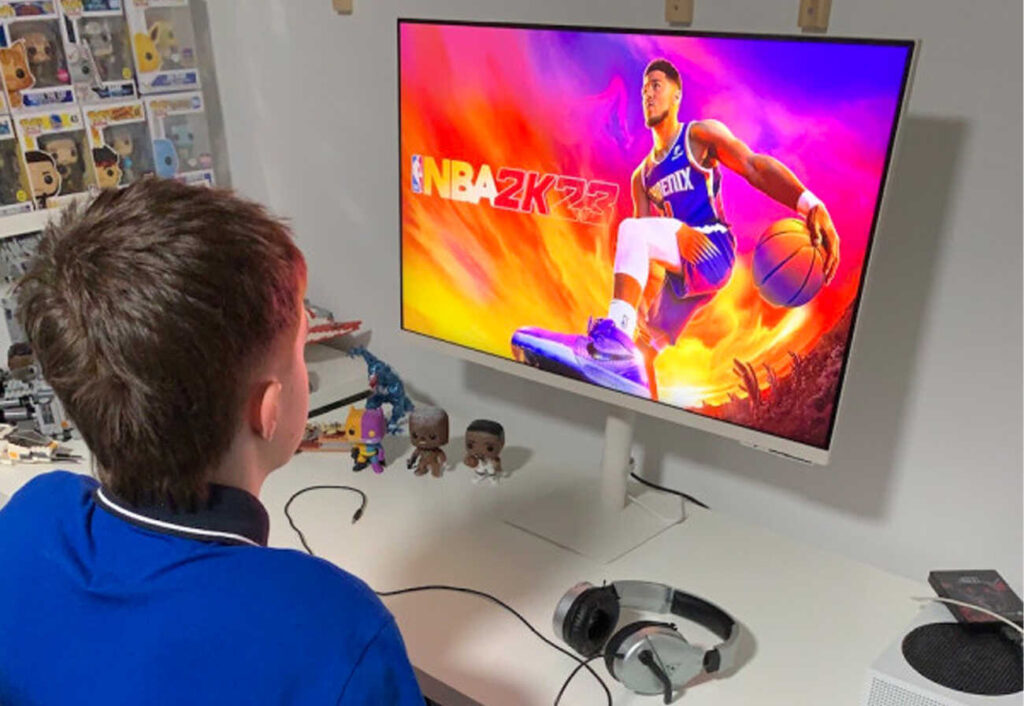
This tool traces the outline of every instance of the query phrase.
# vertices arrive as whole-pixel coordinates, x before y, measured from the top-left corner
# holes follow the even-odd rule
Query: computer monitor
[[[399,19],[400,160],[402,329],[457,356],[804,461],[827,463],[850,344],[914,56],[915,42],[902,40],[627,30]]]

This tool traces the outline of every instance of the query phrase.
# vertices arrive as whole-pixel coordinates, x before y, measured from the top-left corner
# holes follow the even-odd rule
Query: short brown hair
[[[653,71],[659,71],[663,72],[668,80],[676,84],[677,87],[681,89],[681,78],[679,73],[675,66],[669,61],[663,58],[659,58],[650,62],[645,69],[644,74],[645,77]]]
[[[154,502],[192,509],[207,499],[207,471],[223,457],[238,430],[251,373],[281,332],[297,325],[306,264],[287,227],[259,205],[220,189],[207,189],[149,177],[121,190],[104,191],[87,207],[71,207],[44,231],[37,253],[18,286],[18,314],[43,371],[96,458],[101,481],[116,495],[133,504]]]

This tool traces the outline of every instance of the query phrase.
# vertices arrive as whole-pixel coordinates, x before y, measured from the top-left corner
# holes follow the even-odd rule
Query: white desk
[[[836,555],[828,554],[690,505],[688,519],[606,567],[598,565],[498,521],[498,507],[518,491],[560,479],[549,475],[535,478],[528,464],[497,488],[471,483],[471,472],[463,467],[440,478],[414,476],[397,457],[382,475],[352,472],[347,454],[302,454],[267,479],[261,498],[271,517],[270,545],[302,549],[282,511],[293,492],[314,484],[349,484],[363,489],[370,498],[362,520],[350,524],[360,498],[349,491],[327,490],[304,494],[292,504],[291,513],[315,552],[384,591],[433,582],[460,585],[492,593],[517,609],[547,637],[554,639],[550,620],[556,603],[568,588],[580,580],[641,579],[668,583],[719,604],[746,627],[740,667],[732,676],[692,685],[676,703],[692,706],[810,705],[851,706],[858,704],[866,668],[919,610],[909,596],[931,594],[926,584],[898,577]],[[412,661],[420,670],[486,706],[549,705],[575,663],[539,641],[511,615],[484,599],[444,592],[424,592],[385,599],[402,630]],[[580,672],[566,693],[563,705],[601,706],[604,694],[588,672]],[[10,495],[31,478],[53,466],[0,466],[0,492]],[[600,660],[592,664],[612,690],[615,704],[658,705],[660,698],[635,696],[611,680]],[[710,644],[715,638],[696,625],[673,620],[692,643]],[[385,448],[395,454],[408,453],[407,440],[389,438]],[[88,474],[88,465],[79,463],[77,471]],[[445,706],[463,706],[464,702],[444,701]]]
[[[607,566],[596,564],[501,522],[498,510],[516,491],[559,480],[549,474],[532,474],[529,464],[497,488],[471,483],[471,472],[463,467],[439,479],[413,476],[400,457],[381,475],[351,472],[351,460],[343,454],[306,454],[270,476],[261,497],[271,516],[271,545],[302,548],[282,511],[290,494],[312,484],[349,484],[363,489],[370,498],[363,518],[353,526],[350,521],[360,499],[352,492],[333,490],[306,494],[292,504],[291,513],[314,551],[383,591],[436,582],[488,591],[513,606],[547,637],[554,639],[551,622],[556,603],[567,589],[580,580],[642,579],[667,583],[717,603],[748,628],[741,652],[742,665],[733,675],[691,686],[677,702],[688,706],[765,704],[851,706],[858,705],[866,667],[913,617],[919,607],[907,597],[931,593],[925,583],[912,581],[764,532],[689,504],[689,519]],[[575,663],[539,641],[509,613],[483,599],[445,592],[425,592],[384,599],[398,621],[415,666],[486,706],[550,704]],[[593,677],[581,671],[562,700],[564,704],[599,706],[605,697]],[[610,686],[616,704],[658,704],[659,698],[632,695],[610,679],[601,660],[592,664]],[[694,644],[712,644],[714,636],[694,624],[671,619]],[[394,438],[386,450],[409,453],[406,441]]]

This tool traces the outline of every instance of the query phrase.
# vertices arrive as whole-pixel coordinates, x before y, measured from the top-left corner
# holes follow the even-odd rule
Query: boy
[[[95,455],[99,480],[60,471],[39,476],[12,497],[0,515],[0,704],[423,704],[396,625],[380,601],[361,581],[328,563],[293,551],[266,548],[269,517],[257,498],[265,476],[288,461],[302,437],[308,404],[303,296],[307,268],[286,227],[258,206],[224,192],[148,178],[120,191],[105,191],[86,209],[66,212],[58,224],[48,227],[18,291],[19,315],[44,372]]]

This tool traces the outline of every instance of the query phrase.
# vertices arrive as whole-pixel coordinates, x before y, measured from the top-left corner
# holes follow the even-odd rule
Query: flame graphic
[[[611,292],[617,223],[632,214],[629,175],[652,146],[638,102],[644,67],[654,57],[666,57],[678,67],[684,86],[681,120],[718,118],[754,149],[778,159],[827,204],[841,239],[841,262],[834,280],[800,309],[777,308],[761,298],[751,276],[751,256],[759,234],[775,220],[794,216],[791,209],[768,198],[735,173],[723,171],[722,184],[726,215],[737,242],[737,260],[729,283],[691,320],[677,344],[663,352],[656,363],[661,399],[688,408],[726,403],[730,395],[745,396],[733,368],[734,358],[752,364],[767,381],[767,365],[780,380],[792,371],[789,353],[806,354],[840,319],[858,293],[902,80],[900,58],[893,47],[706,38],[637,36],[465,26],[403,25],[401,39],[402,312],[404,328],[511,359],[510,338],[522,325],[583,334],[588,318],[606,316]],[[602,226],[497,208],[487,198],[468,203],[412,191],[412,155],[469,162],[477,172],[485,163],[496,176],[502,166],[611,182],[620,185],[613,219]],[[802,67],[799,83],[777,70],[780,65]]]

